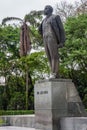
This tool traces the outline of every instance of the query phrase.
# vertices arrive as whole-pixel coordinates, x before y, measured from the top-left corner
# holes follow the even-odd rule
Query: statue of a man
[[[50,5],[46,5],[48,6],[45,6],[44,11],[44,15],[46,15],[46,16],[39,27],[39,31],[43,38],[44,45],[46,53],[47,56],[50,64],[51,72],[51,78],[58,78],[59,76],[59,59],[58,48],[62,47],[64,46],[65,38],[65,34],[64,30],[63,25],[62,23],[59,15],[54,15],[52,14],[53,10],[53,9]]]

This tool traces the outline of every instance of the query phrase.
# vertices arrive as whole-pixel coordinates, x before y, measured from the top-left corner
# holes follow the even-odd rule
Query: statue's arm
[[[50,22],[53,30],[55,34],[58,44],[60,43],[60,39],[59,28],[55,19],[55,17],[52,17],[51,22]]]
[[[65,33],[64,29],[63,24],[59,15],[57,15],[55,19],[56,19],[57,24],[59,28],[60,38],[60,42],[63,43],[65,42]]]

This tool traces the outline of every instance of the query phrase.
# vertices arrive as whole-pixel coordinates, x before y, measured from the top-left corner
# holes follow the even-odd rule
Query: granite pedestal
[[[72,81],[73,80],[65,79],[52,79],[50,80],[46,80],[38,81],[35,85],[34,95],[35,97],[35,122],[36,122],[35,126],[36,129],[49,130],[61,130],[60,125],[60,119],[63,117],[78,117],[85,116],[85,111],[80,98],[76,89]]]

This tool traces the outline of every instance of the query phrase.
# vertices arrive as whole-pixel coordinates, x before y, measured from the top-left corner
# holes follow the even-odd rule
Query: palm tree
[[[31,49],[31,42],[29,34],[30,31],[28,25],[27,26],[26,21],[16,17],[6,17],[8,18],[4,18],[2,21],[2,25],[6,25],[4,24],[8,21],[14,20],[18,20],[23,23],[22,24],[22,25],[20,29],[20,56],[26,56],[27,54]]]
[[[3,19],[2,22],[3,25],[6,24],[7,21],[16,20],[20,21],[22,24],[22,26],[20,28],[20,56],[26,56],[28,53],[29,55],[29,53],[31,49],[31,45],[30,32],[32,33],[32,32],[27,24],[27,22],[31,24],[35,27],[38,26],[37,19],[38,17],[40,21],[41,18],[42,20],[42,16],[43,12],[42,10],[40,11],[31,11],[29,14],[25,15],[24,19],[23,19],[16,17],[8,17]],[[28,66],[26,64],[26,109],[28,109],[28,98],[29,94],[28,89],[29,91],[29,85],[31,85],[33,90],[33,86],[33,85],[31,76],[28,69],[27,70]]]

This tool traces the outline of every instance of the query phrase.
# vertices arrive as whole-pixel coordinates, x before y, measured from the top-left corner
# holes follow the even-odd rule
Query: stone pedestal
[[[49,130],[61,130],[60,127],[60,118],[64,117],[68,117],[77,116],[75,117],[81,116],[85,116],[85,113],[84,108],[81,101],[77,91],[74,85],[71,80],[67,79],[53,79],[49,80],[45,80],[39,81],[35,84],[34,97],[35,95],[35,115],[36,125],[36,129]]]

